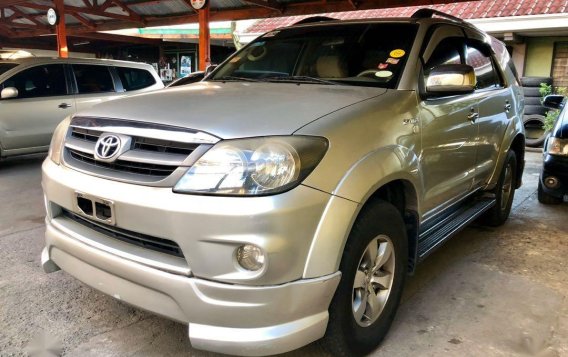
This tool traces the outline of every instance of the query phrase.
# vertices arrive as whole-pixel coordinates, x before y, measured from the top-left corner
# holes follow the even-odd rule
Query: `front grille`
[[[158,178],[164,178],[172,174],[177,168],[177,166],[160,165],[116,160],[115,162],[109,163],[95,160],[94,155],[82,152],[81,151],[68,148],[68,150],[72,158],[90,165],[101,168],[117,171],[150,176],[154,176]]]
[[[188,166],[195,161],[190,158],[193,153],[202,152],[211,144],[216,143],[218,139],[207,134],[186,129],[154,124],[141,123],[114,119],[88,118],[73,118],[70,128],[65,141],[64,160],[67,165],[80,171],[124,182],[163,187],[170,187],[176,183],[186,171]],[[129,146],[120,148],[120,154],[113,162],[98,160],[95,154],[96,143],[105,132],[120,135]]]
[[[185,258],[178,244],[172,241],[143,234],[92,221],[75,214],[67,210],[63,209],[61,214],[79,224],[103,234],[106,236],[147,249],[163,253],[182,258]]]

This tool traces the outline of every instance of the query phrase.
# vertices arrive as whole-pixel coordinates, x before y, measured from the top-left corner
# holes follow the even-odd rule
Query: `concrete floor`
[[[542,206],[535,198],[541,154],[528,152],[523,188],[517,191],[511,217],[503,227],[493,229],[477,226],[469,227],[431,256],[407,282],[403,301],[391,331],[382,345],[372,356],[568,356],[568,261],[568,204],[557,206]],[[63,272],[44,274],[40,267],[39,255],[43,246],[44,214],[40,184],[40,157],[1,162],[0,170],[0,356],[16,356],[31,352],[34,345],[40,343],[55,345],[59,342],[66,356],[215,356],[189,347],[185,326],[133,308],[83,285]],[[284,356],[324,356],[317,343]]]

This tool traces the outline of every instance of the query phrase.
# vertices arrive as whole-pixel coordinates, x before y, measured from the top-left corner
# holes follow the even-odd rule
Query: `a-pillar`
[[[63,58],[67,58],[69,53],[67,43],[66,33],[65,18],[65,13],[64,0],[55,0],[55,4],[56,10],[59,20],[56,26],[58,53],[59,57]]]
[[[199,70],[204,71],[211,62],[210,57],[210,36],[209,19],[210,11],[209,6],[210,6],[208,1],[206,5],[203,9],[198,10],[199,16]]]

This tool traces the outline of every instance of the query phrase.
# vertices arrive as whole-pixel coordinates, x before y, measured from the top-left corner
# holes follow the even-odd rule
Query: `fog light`
[[[240,266],[247,270],[254,271],[260,270],[264,266],[265,262],[265,255],[259,247],[250,244],[246,244],[239,247],[236,252],[236,259]]]
[[[546,178],[545,177],[544,182],[545,186],[551,189],[557,188],[559,184],[559,182],[557,178],[553,176],[550,176]]]

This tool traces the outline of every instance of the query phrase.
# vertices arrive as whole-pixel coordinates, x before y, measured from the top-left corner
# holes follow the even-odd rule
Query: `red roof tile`
[[[318,14],[342,20],[351,19],[377,18],[388,17],[410,17],[417,9],[425,7],[433,8],[464,19],[472,19],[502,17],[561,13],[568,11],[568,0],[481,0],[477,1],[472,1],[439,5],[420,6],[354,11],[334,13]],[[258,21],[244,31],[247,33],[262,33],[267,32],[279,27],[283,27],[291,25],[302,19],[313,15],[295,16],[263,19]]]

